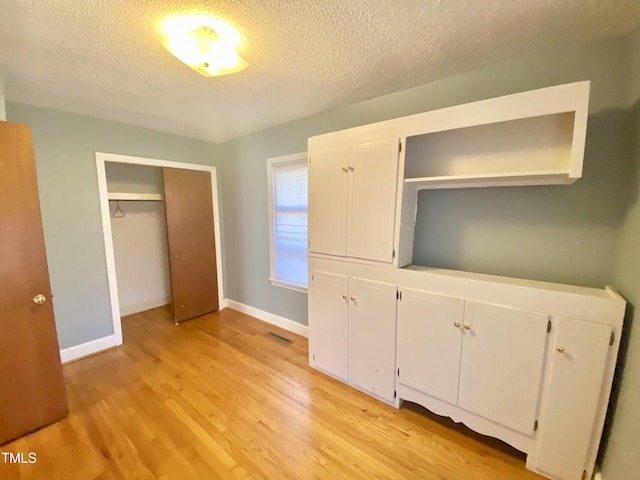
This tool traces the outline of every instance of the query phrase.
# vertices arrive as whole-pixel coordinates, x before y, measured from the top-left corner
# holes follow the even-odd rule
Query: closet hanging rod
[[[108,200],[116,200],[139,201],[163,201],[163,195],[159,193],[141,193],[119,192],[108,192]]]

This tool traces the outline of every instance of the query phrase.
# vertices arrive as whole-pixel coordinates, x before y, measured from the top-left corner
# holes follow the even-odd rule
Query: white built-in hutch
[[[571,184],[581,177],[588,111],[589,82],[579,82],[501,97],[405,117],[309,138],[309,359],[311,366],[398,408],[402,400],[418,403],[437,414],[447,416],[481,433],[501,439],[527,454],[527,468],[555,480],[578,480],[592,476],[608,403],[626,303],[614,289],[585,288],[411,265],[418,190],[425,189]]]

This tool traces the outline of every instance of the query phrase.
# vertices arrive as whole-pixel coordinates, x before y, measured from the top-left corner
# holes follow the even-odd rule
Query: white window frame
[[[273,184],[273,166],[278,164],[287,163],[298,163],[307,162],[307,151],[283,156],[268,158],[267,161],[268,200],[268,210],[269,216],[268,220],[269,228],[270,273],[269,281],[272,285],[289,289],[300,292],[307,293],[308,287],[297,284],[291,283],[281,280],[275,278],[274,269],[274,207]]]

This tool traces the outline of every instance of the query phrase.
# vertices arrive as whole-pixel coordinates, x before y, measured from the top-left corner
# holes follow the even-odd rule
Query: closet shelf
[[[119,192],[108,192],[108,199],[111,200],[144,201],[163,201],[163,196],[159,193],[141,193]]]

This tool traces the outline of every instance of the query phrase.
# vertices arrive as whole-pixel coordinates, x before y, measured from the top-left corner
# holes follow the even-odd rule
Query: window
[[[301,153],[267,159],[269,206],[270,244],[270,280],[271,284],[306,292],[308,283],[307,272],[307,153]]]

